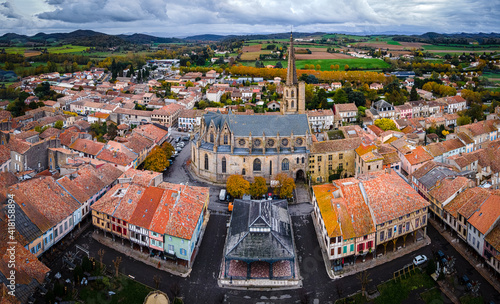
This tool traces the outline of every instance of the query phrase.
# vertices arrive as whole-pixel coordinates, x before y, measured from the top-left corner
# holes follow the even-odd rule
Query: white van
[[[220,190],[219,199],[221,201],[225,201],[226,199],[226,189],[222,189]]]

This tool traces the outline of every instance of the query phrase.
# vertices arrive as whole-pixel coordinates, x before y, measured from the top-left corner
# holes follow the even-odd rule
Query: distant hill
[[[235,37],[232,35],[228,36],[222,35],[206,34],[202,34],[204,35],[199,35],[191,36],[184,38],[184,40],[189,41],[219,41],[224,40],[230,37]]]
[[[467,44],[476,42],[479,44],[500,44],[500,33],[463,33],[443,34],[432,32],[428,32],[420,35],[397,35],[393,36],[393,40],[399,41],[410,42],[419,42],[435,44]]]
[[[138,44],[159,43],[179,43],[186,42],[182,39],[178,38],[170,38],[158,37],[144,34],[140,34],[137,33],[130,35],[118,35],[116,36],[130,43]]]
[[[96,46],[111,47],[129,44],[165,43],[179,42],[183,42],[183,40],[178,38],[163,38],[141,34],[125,35],[111,35],[89,30],[78,30],[68,33],[53,33],[49,34],[43,33],[38,33],[32,36],[19,35],[14,33],[7,33],[0,37],[0,43],[7,43],[15,44],[20,43],[49,43],[56,42],[64,44],[71,44],[85,46]]]

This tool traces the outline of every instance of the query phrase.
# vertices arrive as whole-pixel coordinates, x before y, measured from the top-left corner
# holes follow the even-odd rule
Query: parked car
[[[181,139],[184,141],[189,141],[189,136],[185,136]]]
[[[184,142],[180,142],[176,145],[182,147],[182,149],[185,145],[185,143]]]
[[[219,199],[220,201],[224,201],[226,198],[226,189],[221,189],[219,195]]]
[[[175,142],[178,143],[181,141],[181,137],[176,137]]]
[[[182,147],[178,146],[174,149],[178,152],[182,151]]]
[[[461,278],[461,280],[460,280],[462,285],[467,285],[465,284],[470,283],[470,280],[467,275],[463,275]]]
[[[420,265],[426,262],[427,261],[427,257],[424,255],[419,255],[415,257],[413,261],[413,264],[416,266]]]

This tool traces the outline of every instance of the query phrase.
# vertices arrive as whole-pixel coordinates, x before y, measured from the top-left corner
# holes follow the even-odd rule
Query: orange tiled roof
[[[452,179],[448,178],[438,181],[438,183],[433,189],[428,192],[433,197],[440,203],[444,203],[448,199],[455,193],[459,191],[460,189],[464,189],[468,185],[469,181],[466,177],[460,176]]]
[[[99,142],[95,142],[91,140],[79,138],[72,144],[68,147],[74,150],[95,156],[104,148],[105,144]]]
[[[359,176],[358,180],[362,182],[367,196],[368,201],[377,225],[429,206],[431,204],[424,200],[417,192],[392,170],[391,173],[381,172],[374,172]]]
[[[473,201],[477,202],[479,199],[474,197],[487,193],[488,191],[487,189],[478,187],[474,187],[476,188],[471,188],[467,189],[459,194],[452,200],[444,206],[444,210],[454,217],[454,218],[458,218],[458,213],[461,208],[467,204],[473,202]]]
[[[335,198],[333,193],[340,189],[331,184],[325,184],[323,185],[319,185],[313,186],[313,191],[326,229],[328,237],[336,237],[341,236],[345,239],[349,239],[356,237],[352,221],[347,211],[346,202],[343,198]]]
[[[106,161],[110,163],[119,165],[123,166],[127,166],[132,163],[135,158],[129,157],[126,153],[118,151],[112,151],[108,149],[104,149],[95,157],[98,159]]]
[[[468,219],[468,222],[483,234],[486,234],[488,230],[492,227],[500,216],[500,195],[490,195],[488,199],[483,203],[481,205],[477,211]]]
[[[408,160],[408,161],[411,165],[415,165],[423,163],[433,159],[433,157],[421,146],[417,146],[414,150],[410,151],[412,152],[403,156]]]
[[[350,138],[348,139],[332,140],[313,143],[311,149],[311,153],[323,153],[343,151],[347,151],[356,149],[362,142],[360,138]]]
[[[497,224],[485,237],[485,241],[487,242],[496,250],[500,252],[500,224]]]

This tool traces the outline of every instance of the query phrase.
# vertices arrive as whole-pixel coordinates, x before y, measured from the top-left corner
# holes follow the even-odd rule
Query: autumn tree
[[[276,185],[274,189],[276,194],[280,196],[281,198],[288,197],[290,196],[295,188],[295,184],[294,180],[285,173],[279,173],[274,176],[273,181],[274,179],[276,181]]]
[[[349,70],[349,65],[346,64],[344,67],[344,70],[347,70],[345,71]]]
[[[150,153],[146,158],[144,162],[144,169],[153,171],[157,172],[161,172],[166,169],[169,165],[168,156],[167,158],[167,153],[165,150],[158,146],[156,146]]]
[[[321,67],[318,63],[315,68],[318,72],[319,71],[321,70]]]
[[[165,151],[168,160],[175,152],[175,148],[172,145],[172,144],[168,142],[164,142],[166,143],[162,144],[161,148]]]
[[[466,125],[471,123],[471,118],[468,116],[462,116],[457,119],[457,125],[459,126]]]
[[[227,191],[230,195],[234,197],[241,198],[243,195],[248,193],[250,188],[250,183],[246,180],[244,179],[242,175],[231,175],[227,180],[226,185]]]
[[[250,184],[250,195],[256,198],[260,198],[262,195],[267,193],[267,187],[265,178],[259,176],[254,178],[254,182]]]
[[[283,182],[283,183],[280,190],[280,197],[283,198],[287,198],[292,197],[293,191],[296,187],[295,183],[293,178],[289,177]]]
[[[391,130],[399,131],[399,129],[397,128],[395,123],[394,120],[387,118],[383,118],[375,120],[374,124],[378,127],[384,131]]]

